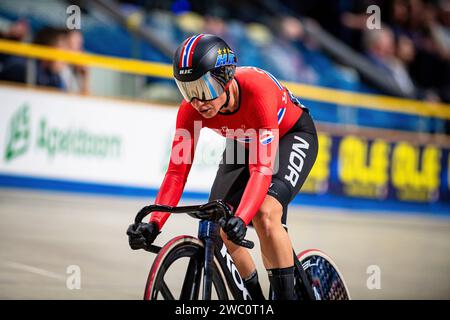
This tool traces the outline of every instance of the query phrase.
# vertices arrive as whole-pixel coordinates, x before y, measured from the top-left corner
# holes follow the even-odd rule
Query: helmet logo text
[[[215,65],[216,68],[219,67],[227,65],[235,65],[235,56],[233,51],[228,48],[223,48],[225,49],[220,49],[218,50],[218,54]]]
[[[185,70],[181,70],[180,69],[179,74],[191,74],[193,69],[183,69]]]

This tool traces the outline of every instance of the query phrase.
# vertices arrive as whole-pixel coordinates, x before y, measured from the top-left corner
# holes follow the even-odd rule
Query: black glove
[[[244,239],[246,234],[247,228],[244,222],[241,218],[234,216],[235,217],[231,217],[228,221],[223,220],[222,218],[219,222],[223,230],[227,235],[227,238],[231,241],[238,243]]]
[[[147,223],[131,224],[126,232],[129,237],[129,244],[132,250],[144,249],[148,249],[155,239],[159,233],[158,227],[156,223],[151,222]]]

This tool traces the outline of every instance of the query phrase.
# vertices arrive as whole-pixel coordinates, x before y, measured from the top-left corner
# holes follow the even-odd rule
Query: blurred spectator
[[[383,26],[380,30],[366,30],[364,37],[364,43],[367,56],[376,66],[388,73],[404,94],[408,96],[415,94],[415,88],[402,60],[398,59],[395,55],[395,45],[394,36],[391,30],[387,26]]]
[[[291,16],[282,16],[274,18],[273,24],[274,30],[278,30],[275,41],[276,45],[272,50],[273,52],[272,57],[271,66],[278,66],[280,72],[286,80],[313,84],[317,84],[319,80],[319,76],[315,70],[309,65],[306,62],[301,50],[300,47],[306,44],[304,37],[304,28],[300,20]]]
[[[280,19],[280,27],[282,34],[287,40],[292,41],[298,41],[302,39],[304,35],[304,28],[300,20],[294,17],[290,16],[284,16]]]
[[[409,15],[408,2],[407,0],[393,0],[388,10],[388,14],[386,19],[388,24],[390,25],[393,30],[395,34],[405,33],[409,19]]]
[[[242,51],[240,63],[268,67],[278,78],[342,88],[342,78],[348,78],[342,68],[334,68],[336,82],[329,73],[325,76],[321,75],[321,71],[328,66],[333,67],[333,62],[316,47],[313,37],[304,36],[305,31],[301,22],[302,16],[315,20],[325,29],[356,50],[367,54],[369,59],[383,72],[387,72],[398,85],[405,95],[450,102],[450,0],[310,0],[306,1],[290,0],[209,0],[170,0],[166,1],[118,0],[126,6],[130,3],[143,7],[147,10],[162,9],[175,13],[176,28],[169,26],[166,31],[173,33],[174,38],[184,38],[191,34],[201,32],[217,34],[226,40],[237,51]],[[44,80],[52,79],[52,85],[71,92],[88,93],[88,74],[86,68],[64,64],[43,62],[39,73],[44,74],[48,73]],[[51,46],[65,46],[68,50],[83,51],[83,36],[79,31],[65,31],[62,43],[57,42]],[[382,20],[385,25],[383,30],[367,30],[367,8],[372,5],[380,7]],[[23,25],[18,24],[9,34],[23,35]],[[12,77],[24,82],[24,73],[16,72]],[[24,60],[20,59],[11,65],[24,65]],[[359,82],[356,75],[352,82]],[[269,28],[267,33],[263,27]]]
[[[221,17],[209,15],[205,17],[205,23],[204,27],[205,33],[208,33],[217,35],[221,37],[224,37],[227,33],[227,24]]]
[[[62,73],[67,64],[61,61],[39,60],[37,61],[36,80],[37,85],[52,87],[58,88],[62,90],[68,90],[62,78]],[[45,27],[37,32],[34,42],[40,45],[48,46],[60,49],[67,49],[67,41],[64,30],[62,30],[50,27]]]
[[[66,64],[61,72],[61,76],[64,84],[68,91],[74,93],[89,94],[88,77],[88,69],[86,66],[76,65],[68,65]],[[69,31],[64,31],[66,44],[67,49],[78,52],[83,52],[84,42],[83,36],[81,32],[77,30],[67,30]]]
[[[444,0],[344,0],[338,1],[322,0],[297,3],[296,1],[280,0],[300,13],[315,18],[323,27],[353,48],[358,51],[368,53],[370,60],[382,70],[387,71],[396,81],[404,93],[413,92],[416,85],[416,97],[421,99],[450,101],[450,0]],[[389,26],[390,30],[383,32],[368,30],[366,24],[369,16],[366,11],[370,5],[377,5],[380,9],[382,22]],[[329,17],[333,16],[340,17],[340,21]]]
[[[58,88],[62,90],[67,90],[68,86],[63,79],[63,73],[65,69],[69,68],[67,64],[61,61],[41,60],[37,60],[36,65],[36,74],[35,83],[39,85]],[[79,47],[79,40],[67,36],[67,31],[51,27],[44,27],[37,32],[34,38],[34,43],[40,45],[48,46],[61,49],[69,49],[69,44],[75,48]],[[28,59],[18,56],[7,56],[3,58],[2,68],[0,74],[0,79],[8,81],[26,83],[27,81],[27,69]],[[23,40],[28,32],[28,25],[21,21],[18,25],[14,25],[8,34],[9,39],[19,40]]]
[[[30,29],[29,26],[28,22],[26,19],[22,18],[10,24],[9,28],[5,31],[4,32],[0,32],[0,38],[11,40],[20,41],[24,41],[25,39],[29,34]]]
[[[444,56],[448,59],[450,58],[450,1],[441,1],[439,6],[440,10],[437,12],[435,21],[432,21],[431,27],[433,36],[436,40],[441,49]]]
[[[438,14],[438,7],[430,2],[425,2],[421,0],[409,0],[409,16],[406,33],[413,42],[416,50],[416,55],[414,60],[411,65],[410,71],[417,84],[426,89],[437,92],[442,100],[446,102],[450,102],[450,61],[444,46],[436,35],[436,30],[443,30],[437,18]]]
[[[337,37],[339,37],[339,32],[341,25],[340,18],[340,14],[342,5],[340,1],[332,0],[320,0],[308,1],[288,0],[284,0],[280,2],[282,2],[292,10],[298,14],[302,16],[306,16],[314,19],[325,29]]]
[[[20,19],[10,24],[7,30],[3,32],[0,32],[0,38],[3,39],[17,41],[24,41],[29,35],[30,30],[28,22],[26,19]],[[11,74],[11,71],[17,67],[27,62],[23,57],[12,56],[8,54],[0,53],[0,79],[3,80],[15,81],[7,78],[14,78],[14,74]],[[25,73],[22,78],[16,79],[20,82],[25,82]]]

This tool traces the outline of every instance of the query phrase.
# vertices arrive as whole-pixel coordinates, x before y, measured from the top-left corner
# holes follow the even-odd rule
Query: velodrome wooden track
[[[146,199],[128,198],[0,189],[0,299],[142,299],[146,277],[155,255],[140,250],[136,252],[129,249],[125,230],[139,208],[146,204]],[[450,299],[450,218],[380,212],[359,212],[317,207],[293,207],[290,211],[288,220],[289,230],[294,246],[298,251],[310,248],[320,248],[334,258],[349,285],[352,299]],[[175,235],[184,234],[196,235],[198,222],[186,216],[171,217],[156,243],[163,244]],[[71,265],[79,266],[81,273],[81,290],[70,290],[66,288],[67,268]],[[381,289],[368,290],[366,283],[369,276],[366,272],[369,265],[378,265],[381,271]],[[263,289],[268,290],[267,278],[257,249],[252,251],[257,263]],[[254,230],[250,229],[248,238],[258,242]]]

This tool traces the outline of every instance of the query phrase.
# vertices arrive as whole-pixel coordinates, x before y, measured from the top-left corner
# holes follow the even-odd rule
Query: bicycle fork
[[[203,285],[202,300],[211,300],[212,290],[213,261],[214,257],[215,245],[215,237],[217,237],[217,231],[218,225],[212,221],[202,220],[199,225],[199,229],[198,234],[199,238],[204,244],[204,267],[203,265],[204,272]]]

